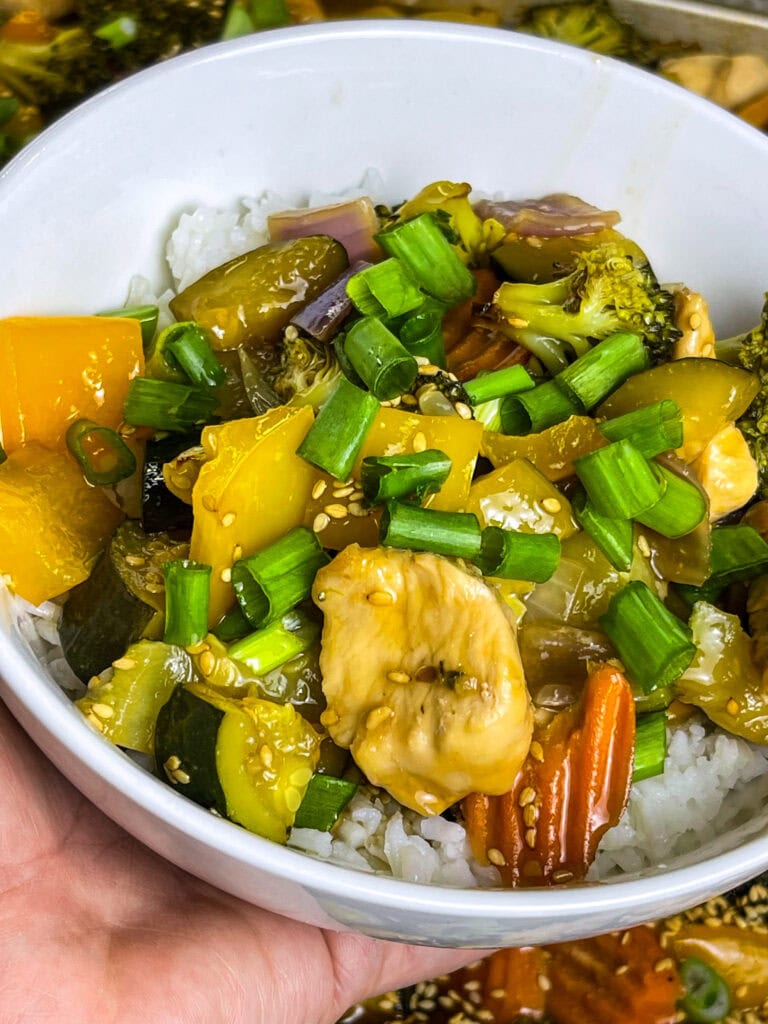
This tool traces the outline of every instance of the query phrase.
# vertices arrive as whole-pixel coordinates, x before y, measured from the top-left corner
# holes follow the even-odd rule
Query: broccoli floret
[[[334,350],[329,346],[314,341],[298,333],[295,327],[288,327],[283,338],[280,366],[270,382],[280,398],[286,403],[292,405],[310,405],[316,409],[320,408],[330,396],[342,375],[342,371]]]
[[[546,5],[530,9],[518,27],[525,32],[583,48],[602,54],[652,66],[657,60],[657,55],[651,43],[640,35],[632,26],[616,17],[605,2],[588,3],[567,3]]]
[[[110,72],[94,45],[90,33],[78,26],[55,31],[49,41],[27,42],[0,37],[0,83],[21,100],[50,112],[62,109],[109,81]]]
[[[569,361],[569,348],[577,356],[582,355],[596,342],[618,331],[631,331],[643,336],[654,362],[662,362],[670,357],[672,344],[682,335],[674,321],[674,296],[660,286],[649,264],[635,260],[613,242],[573,255],[573,268],[568,275],[549,283],[503,283],[494,297],[494,310],[501,320],[500,328],[510,338],[530,350],[552,374],[560,371]]]
[[[718,341],[716,345],[716,356],[727,362],[739,365],[758,376],[761,385],[760,390],[742,418],[736,424],[745,436],[758,467],[759,479],[759,497],[768,497],[768,293],[766,293],[760,323],[746,334]]]
[[[79,0],[78,12],[86,29],[96,36],[95,46],[108,57],[117,72],[135,70],[189,49],[217,40],[222,30],[227,0],[100,0]],[[115,46],[101,36],[101,30],[120,19],[132,25],[131,38]]]

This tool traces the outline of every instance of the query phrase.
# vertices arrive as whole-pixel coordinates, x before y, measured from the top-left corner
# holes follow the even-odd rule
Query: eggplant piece
[[[59,632],[60,640],[67,661],[77,676],[86,683],[122,656],[128,647],[141,639],[160,639],[164,625],[165,597],[162,563],[188,556],[188,543],[174,540],[166,534],[147,536],[136,522],[126,521],[119,526],[88,579],[73,589],[64,606]]]
[[[170,436],[160,441],[148,441],[146,446],[142,484],[142,527],[146,533],[153,534],[162,532],[187,534],[192,531],[193,515],[191,505],[183,501],[169,490],[164,479],[163,466],[184,451],[199,444],[199,434]]]

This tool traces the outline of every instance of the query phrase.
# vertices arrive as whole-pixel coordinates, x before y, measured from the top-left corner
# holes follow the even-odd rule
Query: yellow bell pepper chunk
[[[538,471],[551,481],[562,480],[575,473],[573,460],[606,445],[607,441],[591,418],[583,416],[572,416],[567,420],[536,434],[524,436],[515,436],[486,431],[482,440],[481,454],[490,460],[496,468],[517,459],[523,458],[529,460]]]
[[[87,484],[76,462],[66,452],[53,452],[36,445],[16,449],[0,467],[0,572],[8,576],[14,592],[36,605],[60,595],[88,577],[96,559],[123,516],[100,489]]]
[[[0,320],[0,379],[4,382],[0,394],[0,434],[3,447],[7,454],[30,442],[37,442],[51,449],[64,449],[67,426],[77,418],[85,418],[114,429],[119,426],[129,381],[144,369],[141,330],[138,321],[126,318],[84,317],[17,317]]]
[[[316,473],[315,469],[295,453],[312,424],[314,416],[311,408],[281,406],[259,417],[237,420],[204,428],[201,440],[207,459],[201,469],[193,490],[194,523],[189,557],[212,566],[209,624],[214,626],[235,601],[229,578],[234,561],[257,552],[302,523]]]

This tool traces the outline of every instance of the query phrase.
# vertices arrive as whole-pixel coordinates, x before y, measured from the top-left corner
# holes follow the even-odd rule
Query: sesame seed
[[[412,445],[414,452],[421,452],[426,450],[427,444],[426,438],[423,432],[419,431],[414,436],[412,440]]]
[[[523,816],[524,824],[529,827],[534,826],[537,820],[539,812],[535,805],[532,803],[525,806],[523,810]]]
[[[413,407],[413,406],[417,406],[418,402],[415,396],[410,394],[406,394],[402,396],[402,404]]]
[[[523,318],[518,317],[508,318],[509,325],[513,327],[522,329],[529,326],[529,322]]]
[[[428,998],[420,1001],[419,1006],[420,1010],[430,1011],[436,1008],[436,1002],[433,1000]]]
[[[342,488],[333,491],[333,497],[338,499],[349,497],[351,496],[355,489],[353,485],[349,485]]]
[[[454,407],[456,412],[463,419],[468,420],[472,419],[472,410],[468,405],[462,402],[457,402]]]
[[[346,505],[335,503],[324,506],[324,512],[333,519],[345,519],[349,513]]]
[[[323,495],[327,488],[327,482],[321,478],[315,484],[312,489],[311,495],[314,500],[318,500]]]
[[[670,957],[666,957],[657,961],[654,965],[654,972],[660,973],[674,969],[674,960]]]
[[[496,988],[491,990],[489,994],[493,998],[498,999],[502,999],[506,998],[507,992],[505,988]]]
[[[478,1021],[485,1022],[493,1022],[495,1018],[493,1013],[486,1009],[482,1008],[477,1010],[475,1014]]]
[[[431,363],[427,363],[422,365],[419,372],[423,376],[435,376],[440,372],[440,368]]]
[[[702,356],[706,358],[710,358],[714,357],[715,349],[713,345],[711,343],[704,345],[702,352]]]
[[[702,322],[702,315],[698,312],[693,312],[688,319],[688,323],[689,327],[693,330],[697,330],[701,326]]]
[[[455,1006],[455,1001],[450,996],[442,995],[438,997],[437,1001],[440,1006],[446,1009],[449,1009]]]
[[[216,658],[210,650],[206,650],[200,655],[199,662],[199,666],[204,675],[208,676],[213,672],[216,666]]]
[[[145,584],[145,588],[144,588],[147,592],[155,594],[160,593],[164,590],[164,586],[160,583],[150,582]]]
[[[145,565],[145,558],[137,555],[130,554],[125,557],[126,563],[132,566],[139,567]]]
[[[391,682],[404,684],[411,682],[411,677],[407,672],[396,670],[387,673],[387,677]]]
[[[500,867],[505,866],[507,862],[503,853],[499,850],[495,848],[489,848],[487,851],[487,856],[490,863]]]
[[[338,489],[349,485],[353,483],[353,479],[351,478],[344,480],[333,480],[332,485],[333,489]]]
[[[327,709],[321,713],[320,720],[321,724],[325,726],[334,725],[340,721],[340,716],[334,709]]]
[[[229,512],[222,516],[221,521],[221,525],[226,528],[227,528],[233,525],[237,517],[235,512]]]
[[[574,876],[573,872],[567,869],[559,869],[554,872],[552,877],[554,882],[557,884],[562,884],[572,880]]]
[[[375,590],[367,594],[367,599],[369,603],[375,606],[387,606],[395,604],[395,597],[391,592],[382,590]]]
[[[349,513],[355,517],[366,517],[369,515],[369,511],[356,500],[349,503]]]
[[[100,732],[103,732],[104,727],[102,721],[91,713],[86,714],[86,720]]]
[[[226,567],[221,570],[220,574],[220,578],[222,582],[226,583],[230,583],[232,579],[232,571],[230,567]]]
[[[127,657],[122,657],[112,662],[112,667],[119,670],[129,670],[135,667],[136,663],[134,659]]]
[[[232,553],[232,559],[233,563],[240,560],[242,556],[243,552],[242,546],[238,544],[234,546]]]
[[[171,755],[164,763],[164,768],[169,771],[174,771],[180,768],[181,764],[180,758],[176,755]]]
[[[525,807],[528,805],[533,803],[536,799],[536,792],[531,786],[526,786],[519,795],[518,802],[520,807]]]
[[[543,499],[542,506],[546,512],[554,515],[560,512],[562,507],[561,503],[557,498],[550,497]]]
[[[628,945],[631,941],[632,936],[630,931],[625,931],[622,935],[620,941],[620,945],[624,946]]]
[[[748,991],[748,986],[745,984],[737,986],[734,990],[734,994],[736,998],[741,1000],[747,995]]]
[[[739,713],[740,709],[740,705],[734,698],[730,698],[726,705],[726,709],[727,713],[733,717],[736,717]]]
[[[542,991],[546,992],[550,990],[552,986],[550,979],[544,974],[539,974],[537,977],[537,983],[539,987]]]
[[[331,518],[324,511],[316,515],[313,522],[313,531],[316,533],[322,532],[331,522]]]
[[[643,534],[638,537],[637,545],[640,552],[646,558],[650,556],[651,552],[649,544],[647,540]]]
[[[260,749],[259,754],[260,760],[266,767],[270,767],[273,762],[273,750],[265,743]]]
[[[216,502],[213,496],[208,494],[202,496],[202,504],[204,509],[211,512],[216,512]]]
[[[373,730],[393,716],[394,712],[390,707],[383,705],[370,711],[367,716],[366,721],[366,728]]]
[[[102,703],[94,703],[90,710],[101,719],[110,719],[114,714],[114,708],[109,705]]]
[[[181,769],[178,769],[172,773],[175,780],[179,783],[184,785],[188,784],[191,780],[189,774]]]
[[[614,971],[615,975],[619,976],[624,974],[629,971],[629,964],[620,964]]]
[[[354,502],[362,500],[364,497],[364,491],[360,489],[353,489],[352,493],[349,496],[351,502],[355,501]]]
[[[466,981],[462,987],[468,992],[480,990],[481,986],[481,981],[476,979]]]
[[[525,833],[525,841],[529,848],[533,849],[536,844],[536,830],[533,828],[528,828]]]
[[[206,641],[202,641],[198,643],[193,645],[189,645],[185,648],[190,655],[197,655],[202,653],[205,651],[210,649],[210,645]]]
[[[530,755],[536,760],[543,763],[544,757],[543,747],[540,742],[534,740],[530,746]]]

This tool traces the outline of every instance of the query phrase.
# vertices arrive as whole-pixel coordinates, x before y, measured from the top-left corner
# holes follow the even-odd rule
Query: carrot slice
[[[600,664],[589,674],[580,703],[556,716],[547,726],[535,728],[531,750],[510,792],[499,797],[472,793],[464,802],[464,814],[474,854],[478,859],[498,865],[504,883],[509,886],[549,885],[585,877],[604,832],[617,823],[626,804],[631,781],[635,728],[634,704],[629,683],[619,670],[608,664]]]

